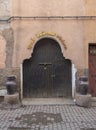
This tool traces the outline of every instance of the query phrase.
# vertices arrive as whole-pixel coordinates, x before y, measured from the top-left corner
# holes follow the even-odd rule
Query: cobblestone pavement
[[[0,109],[0,130],[96,130],[96,107],[86,108],[81,107],[74,105],[63,105],[58,104],[60,105],[37,105],[23,106],[17,109]]]

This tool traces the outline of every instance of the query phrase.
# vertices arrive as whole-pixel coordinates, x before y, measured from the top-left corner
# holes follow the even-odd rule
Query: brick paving
[[[0,109],[0,130],[96,130],[96,107],[85,108],[74,105],[63,105],[58,104],[60,105],[36,105],[24,106],[17,109]]]

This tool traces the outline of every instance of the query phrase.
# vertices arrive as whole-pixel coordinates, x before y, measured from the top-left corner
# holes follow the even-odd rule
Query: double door
[[[71,74],[71,61],[64,58],[62,54],[61,49],[57,42],[51,39],[46,38],[41,40],[35,45],[32,55],[33,56],[29,59],[26,59],[23,64],[23,96],[26,97],[64,97],[68,97],[72,95]]]

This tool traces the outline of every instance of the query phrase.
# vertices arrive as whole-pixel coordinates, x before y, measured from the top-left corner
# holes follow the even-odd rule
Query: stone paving
[[[19,108],[15,109],[1,109],[0,107],[0,130],[96,130],[96,107],[85,108],[81,107],[71,104],[67,105],[63,104],[59,105],[54,104],[52,105],[31,105],[23,106]]]

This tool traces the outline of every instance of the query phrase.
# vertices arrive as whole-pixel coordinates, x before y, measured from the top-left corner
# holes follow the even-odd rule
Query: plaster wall
[[[31,21],[19,21],[19,27],[18,25],[18,21],[15,21],[11,24],[13,24],[15,35],[14,51],[13,66],[15,67],[20,65],[20,62],[21,64],[23,60],[30,57],[32,52],[32,49],[30,49],[29,51],[28,46],[30,43],[32,37],[33,39],[34,37],[35,41],[33,44],[33,46],[36,41],[40,39],[36,37],[36,33],[37,34],[43,31],[46,32],[53,32],[57,35],[61,37],[61,38],[66,41],[63,43],[61,41],[61,44],[65,44],[67,47],[67,49],[64,49],[64,54],[65,58],[71,59],[74,64],[75,64],[77,68],[85,68],[85,59],[82,57],[85,57],[85,53],[84,38],[83,22],[81,21],[73,21],[75,20],[70,21],[66,21],[60,20],[62,21],[56,20],[58,21],[50,20],[51,21],[47,20],[40,21],[35,20]],[[53,38],[55,39],[54,35]],[[81,59],[81,60],[79,59],[80,57]]]
[[[35,35],[43,31],[46,32],[53,32],[57,35],[61,37],[62,40],[65,40],[65,42],[60,41],[61,48],[64,56],[72,61],[73,65],[74,63],[76,67],[79,71],[80,70],[88,69],[88,47],[89,43],[96,43],[96,20],[91,19],[89,20],[82,20],[78,19],[64,20],[63,19],[59,20],[47,20],[49,19],[43,20],[36,20],[32,19],[28,20],[29,19],[23,20],[12,20],[11,22],[11,26],[10,28],[10,23],[1,23],[0,21],[0,31],[3,35],[0,34],[0,72],[2,78],[0,78],[0,84],[3,78],[4,80],[6,76],[6,75],[15,74],[18,76],[18,82],[20,85],[20,65],[23,61],[25,59],[30,57],[34,46],[37,40],[40,40]],[[61,1],[55,0],[45,0],[47,1],[41,0],[0,0],[0,19],[5,19],[10,17],[11,16],[96,16],[96,10],[95,6],[96,4],[96,0],[59,0]],[[33,44],[31,49],[28,49],[28,45],[30,44],[32,38],[36,39],[35,40]],[[67,49],[64,49],[63,44],[67,45]],[[57,40],[59,39],[54,36],[52,37]],[[6,70],[4,69],[7,68]]]
[[[10,9],[11,11],[10,6],[11,8],[10,4],[10,0],[0,0],[0,27],[0,31],[2,31],[7,28],[10,28],[10,23],[5,22],[1,21],[1,20],[5,20],[9,18],[10,16]]]
[[[78,70],[81,69],[88,69],[88,44],[91,43],[96,43],[96,20],[84,20],[76,19],[66,20],[60,19],[56,20],[47,20],[49,19],[43,20],[36,20],[32,19],[28,20],[29,19],[23,20],[12,20],[11,23],[11,29],[9,23],[0,23],[0,30],[2,33],[3,40],[4,41],[0,40],[0,52],[0,68],[19,68],[24,59],[29,58],[31,55],[34,45],[39,38],[36,37],[36,33],[37,34],[43,31],[46,32],[53,32],[57,35],[61,37],[65,42],[60,41],[60,44],[63,51],[63,55],[67,58],[71,60]],[[89,16],[93,16],[96,14],[96,10],[95,6],[96,4],[96,0],[59,0],[61,1],[55,0],[48,0],[44,1],[40,0],[0,0],[0,19],[5,19],[10,17],[11,16]],[[33,44],[31,49],[28,49],[28,45],[30,44],[32,38],[36,39],[35,40]],[[67,45],[67,49],[64,49],[63,44]],[[59,39],[54,36],[52,37],[57,40]]]
[[[14,66],[18,67],[22,60],[30,56],[32,50],[30,50],[26,49],[28,44],[29,44],[31,38],[39,32],[45,31],[54,32],[60,36],[64,39],[67,47],[67,49],[64,53],[64,57],[71,59],[73,63],[75,63],[77,68],[88,68],[88,43],[95,43],[96,41],[96,21],[94,20],[42,20],[29,20],[25,20],[23,21],[12,21],[11,25],[14,31],[15,42],[14,46],[12,50],[14,50],[14,57],[9,60],[13,61],[13,68]],[[91,14],[93,17],[96,13],[95,4],[96,6],[96,1],[94,0],[78,0],[80,1],[74,0],[59,0],[61,1],[55,0],[49,0],[45,1],[39,0],[15,0],[0,0],[0,18],[3,19],[10,17],[10,13],[12,17],[13,16],[85,16],[90,16]],[[0,30],[3,30],[7,28],[11,28],[9,24],[5,24],[0,23]],[[78,57],[83,59],[79,61]],[[81,48],[78,50],[77,52],[77,48]],[[6,33],[6,29],[4,32]],[[10,66],[12,65],[8,65],[6,66]],[[25,50],[24,51],[24,52],[21,51]],[[19,54],[19,59],[18,57]]]
[[[3,18],[1,17],[5,18],[10,16],[10,0],[0,0],[0,18]]]
[[[91,20],[93,19],[89,20],[85,20],[84,23],[84,29],[85,35],[84,42],[86,50],[86,58],[85,56],[86,64],[86,68],[88,68],[88,61],[89,63],[88,58],[88,49],[89,43],[96,43],[96,20]],[[84,0],[85,11],[85,15],[88,16],[96,16],[96,6],[95,8],[96,4],[96,0]]]
[[[61,15],[61,16],[65,15],[66,16],[71,15],[76,16],[83,15],[84,13],[84,0],[59,0],[61,1],[55,0],[45,0],[47,1],[41,0],[11,0],[12,8],[11,7],[12,11],[11,9],[11,15],[17,16],[17,15],[21,16],[19,15],[26,16],[51,16],[49,15],[54,16]]]
[[[88,20],[87,19],[87,23],[85,20],[84,25],[85,36],[84,41],[85,47],[86,51],[85,49],[86,53],[86,58],[85,56],[86,64],[86,68],[88,68],[88,62],[89,64],[88,55],[88,51],[89,43],[93,43],[96,44],[96,20],[90,20],[92,21]]]
[[[86,67],[85,64],[85,54],[84,35],[84,22],[81,20],[15,20],[11,22],[14,32],[15,42],[14,46],[13,67],[16,67],[20,65],[20,62],[21,64],[23,60],[30,57],[32,52],[32,49],[28,50],[27,48],[30,43],[31,38],[34,37],[35,37],[36,40],[36,34],[43,31],[48,32],[53,32],[63,38],[68,49],[63,51],[65,58],[67,58],[71,59],[74,64],[75,64],[77,68],[81,68],[81,69]],[[74,0],[59,0],[61,1],[55,0],[49,0],[45,1],[39,0],[40,1],[35,0],[29,1],[31,0],[16,0],[18,1],[12,0],[11,2],[12,6],[11,15],[14,16],[80,16],[84,15],[85,11],[84,4],[84,0],[78,0],[80,1]],[[78,59],[81,58],[81,60]]]
[[[10,39],[12,39],[10,35],[10,23],[9,23],[5,21],[5,22],[1,20],[5,20],[9,18],[10,16],[10,6],[11,8],[10,4],[10,0],[0,0],[0,69],[8,67],[7,64],[6,66],[8,59],[9,61],[8,56],[9,55],[10,56],[9,52],[10,53],[9,45],[10,43]]]
[[[6,42],[3,36],[1,34],[0,37],[0,68],[5,68],[6,64],[5,66],[6,54]]]
[[[96,0],[84,0],[84,5],[85,11],[85,15],[90,16],[96,16]]]

